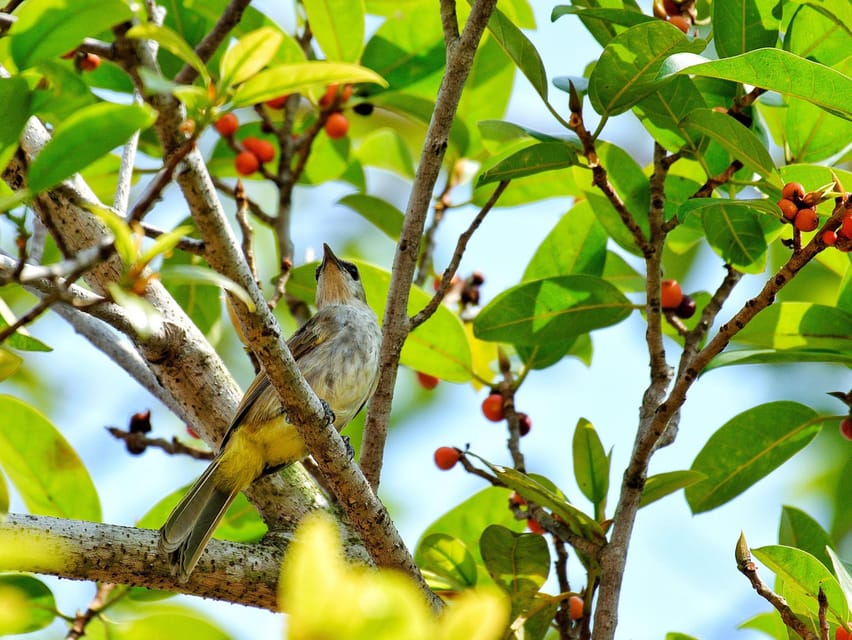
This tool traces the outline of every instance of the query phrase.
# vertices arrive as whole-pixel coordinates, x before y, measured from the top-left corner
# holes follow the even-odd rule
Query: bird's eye
[[[350,263],[344,263],[344,266],[354,281],[358,281],[360,278],[359,272],[356,266]]]

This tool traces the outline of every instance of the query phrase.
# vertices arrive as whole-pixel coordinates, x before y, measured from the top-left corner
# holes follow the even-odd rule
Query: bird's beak
[[[331,303],[347,302],[351,295],[346,284],[345,269],[340,261],[327,244],[324,244],[324,254],[322,262],[318,270],[317,293],[316,301],[318,307]]]

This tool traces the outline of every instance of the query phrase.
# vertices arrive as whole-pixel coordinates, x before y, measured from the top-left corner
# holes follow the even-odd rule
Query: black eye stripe
[[[344,267],[349,273],[353,279],[353,280],[358,281],[360,277],[358,270],[356,266],[350,263],[343,263]]]

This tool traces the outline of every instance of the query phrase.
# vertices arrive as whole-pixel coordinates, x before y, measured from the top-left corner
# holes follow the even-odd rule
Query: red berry
[[[435,464],[442,470],[448,470],[454,467],[461,457],[461,452],[457,449],[453,447],[443,446],[436,449],[434,456]]]
[[[226,114],[216,121],[214,126],[221,136],[226,137],[232,136],[239,129],[239,121],[236,115],[232,113]]]
[[[531,428],[531,420],[527,413],[520,412],[518,413],[519,427],[519,435],[522,437],[526,435],[530,432]]]
[[[97,69],[101,65],[101,60],[98,55],[90,53],[86,53],[83,57],[79,58],[78,63],[80,70],[86,72],[91,72]]]
[[[417,379],[420,385],[425,389],[429,390],[433,389],[437,386],[439,382],[439,378],[417,371]]]
[[[273,144],[268,141],[253,137],[247,137],[242,142],[242,146],[247,150],[253,153],[261,163],[269,162],[275,157],[275,149]]]
[[[501,422],[505,417],[502,394],[496,393],[492,393],[483,400],[482,405],[482,412],[487,419],[494,422]]]
[[[289,97],[289,95],[283,95],[272,99],[265,102],[265,105],[271,109],[280,110],[284,108]]]
[[[523,497],[514,490],[510,496],[510,502],[517,506],[521,506],[526,505],[526,501]]]
[[[688,33],[691,27],[691,23],[686,19],[679,15],[670,15],[669,20],[671,24],[679,29],[684,33]]]
[[[582,598],[578,596],[574,595],[569,598],[569,616],[571,620],[578,620],[583,617],[584,602]]]
[[[848,239],[852,239],[852,214],[848,214],[843,218],[839,232],[843,236]]]
[[[663,309],[672,310],[676,309],[681,303],[684,295],[681,287],[676,280],[663,280],[661,284],[661,305]]]
[[[677,308],[674,311],[675,315],[680,318],[685,319],[691,318],[696,312],[696,301],[690,296],[685,294]]]
[[[260,161],[255,154],[249,151],[244,151],[235,156],[235,168],[238,173],[245,176],[249,176],[258,170],[260,165]]]
[[[787,199],[782,199],[777,203],[782,212],[783,216],[787,219],[792,221],[796,216],[799,210],[798,206],[792,201]]]
[[[339,84],[335,83],[327,85],[324,95],[320,98],[319,103],[320,107],[325,108],[329,107],[333,102],[336,98]]]
[[[848,440],[852,440],[852,417],[845,417],[841,422],[840,427],[840,431],[843,436]]]
[[[801,209],[798,213],[794,221],[794,226],[799,230],[805,232],[813,231],[818,227],[819,223],[818,215],[814,209],[809,208],[805,209]]]
[[[822,239],[824,243],[828,246],[835,246],[837,239],[837,233],[833,230],[826,230],[822,235]]]
[[[681,10],[678,4],[677,4],[672,0],[663,0],[662,4],[666,12],[669,16],[673,16],[680,15]]]
[[[795,202],[799,202],[805,195],[805,190],[803,185],[797,182],[790,182],[785,184],[782,190],[782,198]]]
[[[530,531],[535,534],[542,535],[545,533],[545,529],[536,520],[532,518],[527,518],[527,526]]]
[[[835,633],[835,640],[852,640],[852,633],[842,626],[838,626],[838,627]]]
[[[329,116],[325,124],[325,130],[328,136],[332,139],[338,139],[343,137],[347,134],[349,126],[348,120],[345,115],[339,112],[335,112]]]

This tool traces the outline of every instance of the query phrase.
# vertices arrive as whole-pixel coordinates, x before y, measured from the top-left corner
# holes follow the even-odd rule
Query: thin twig
[[[185,445],[174,436],[171,441],[161,438],[150,438],[141,432],[125,431],[116,427],[108,426],[107,431],[115,438],[124,442],[129,453],[136,455],[143,453],[149,447],[158,448],[171,455],[186,455],[194,459],[203,460],[212,460],[215,454],[211,451],[199,449]]]
[[[820,634],[820,640],[829,640],[830,627],[827,618],[828,600],[822,586],[820,586],[818,592],[818,615]]]
[[[470,239],[498,200],[509,184],[508,179],[500,182],[498,186],[464,232],[460,235],[454,252],[449,264],[445,269],[438,289],[424,308],[409,319],[409,330],[412,331],[432,316],[440,305],[451,284]]]
[[[245,200],[249,211],[262,222],[267,225],[272,226],[275,222],[275,218],[263,211],[259,204],[244,195]],[[230,186],[219,178],[211,176],[212,181],[216,189],[226,194],[231,198],[235,198],[235,188]]]
[[[107,598],[117,585],[110,583],[97,583],[97,588],[95,596],[88,606],[86,611],[76,615],[66,637],[66,640],[78,640],[86,635],[86,628],[89,622],[100,615],[107,607],[116,600],[110,601]]]
[[[224,10],[218,20],[209,33],[205,35],[196,47],[195,52],[203,62],[207,62],[214,54],[220,45],[239,22],[245,9],[250,5],[251,0],[232,0]],[[190,84],[197,78],[198,73],[193,66],[186,64],[174,78],[175,82],[179,84]]]
[[[203,257],[205,253],[205,246],[203,241],[199,239],[188,237],[183,237],[179,239],[176,248],[185,252]],[[152,238],[156,238],[167,232],[167,231],[144,222],[140,225],[146,237]]]
[[[126,215],[129,204],[129,200],[140,133],[137,129],[124,146],[122,150],[121,162],[119,168],[115,193],[113,203],[113,208],[121,215]],[[142,100],[140,95],[137,92],[134,96],[134,103],[141,104]]]
[[[166,157],[162,168],[153,179],[146,190],[129,213],[126,218],[129,223],[141,221],[153,206],[161,197],[163,189],[170,183],[175,170],[186,155],[195,148],[196,138],[194,135]]]
[[[243,255],[254,278],[260,288],[261,284],[258,278],[254,254],[252,245],[253,231],[247,216],[248,204],[243,187],[242,181],[238,179],[234,192],[236,207],[236,219],[241,230],[242,234],[242,241],[241,246]]]

